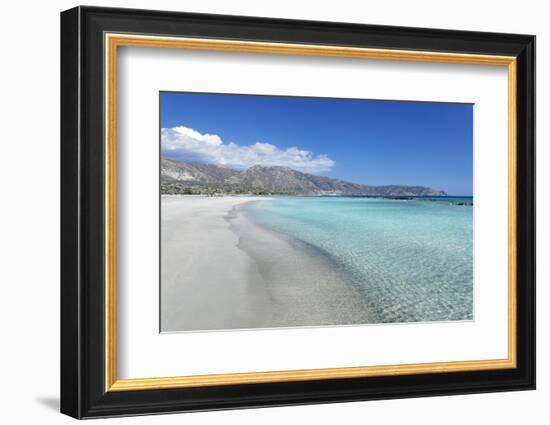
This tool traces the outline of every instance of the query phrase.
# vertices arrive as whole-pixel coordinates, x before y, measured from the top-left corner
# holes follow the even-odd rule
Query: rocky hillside
[[[173,183],[180,182],[192,185],[196,185],[221,184],[227,179],[239,173],[239,171],[228,168],[218,166],[209,164],[191,163],[185,163],[163,158],[161,160],[161,183]]]
[[[161,162],[161,179],[162,193],[256,193],[310,195],[340,195],[363,196],[446,196],[445,192],[432,189],[428,187],[392,185],[386,186],[373,186],[357,184],[341,180],[299,172],[287,167],[257,165],[241,171],[210,164],[185,163],[163,158]]]

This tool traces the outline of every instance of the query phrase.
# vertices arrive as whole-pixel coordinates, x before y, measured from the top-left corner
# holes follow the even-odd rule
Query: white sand
[[[253,327],[262,322],[265,309],[268,305],[268,297],[263,280],[255,264],[245,252],[237,248],[238,238],[230,229],[226,214],[236,205],[258,199],[250,197],[163,196],[161,202],[161,330],[168,331]]]
[[[364,294],[358,293],[350,283],[349,276],[340,270],[321,252],[305,244],[256,225],[239,212],[240,205],[255,200],[265,200],[265,197],[229,197],[167,196],[162,198],[161,211],[162,220],[161,265],[161,330],[176,331],[259,328],[369,323]]]

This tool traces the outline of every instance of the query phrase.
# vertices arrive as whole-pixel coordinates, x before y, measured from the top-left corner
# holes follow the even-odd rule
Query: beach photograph
[[[461,321],[474,320],[473,243],[473,104],[382,100],[179,92],[160,92],[160,150],[160,332],[178,332]]]

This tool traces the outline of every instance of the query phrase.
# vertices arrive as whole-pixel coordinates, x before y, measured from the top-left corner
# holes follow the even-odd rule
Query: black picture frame
[[[61,412],[76,418],[84,418],[321,403],[535,389],[535,37],[530,35],[504,34],[321,22],[91,7],[77,7],[61,13]],[[112,392],[105,392],[104,291],[104,144],[104,32],[130,33],[305,44],[513,56],[517,58],[517,356],[517,367],[512,369],[304,381]]]

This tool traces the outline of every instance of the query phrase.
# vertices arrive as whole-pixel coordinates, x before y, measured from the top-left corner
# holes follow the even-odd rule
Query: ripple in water
[[[473,316],[473,206],[453,205],[454,199],[390,200],[371,198],[318,197],[287,197],[271,201],[263,201],[248,205],[242,210],[254,221],[270,229],[298,239],[318,248],[328,254],[350,274],[352,283],[365,298],[373,323],[460,320],[471,320]]]

